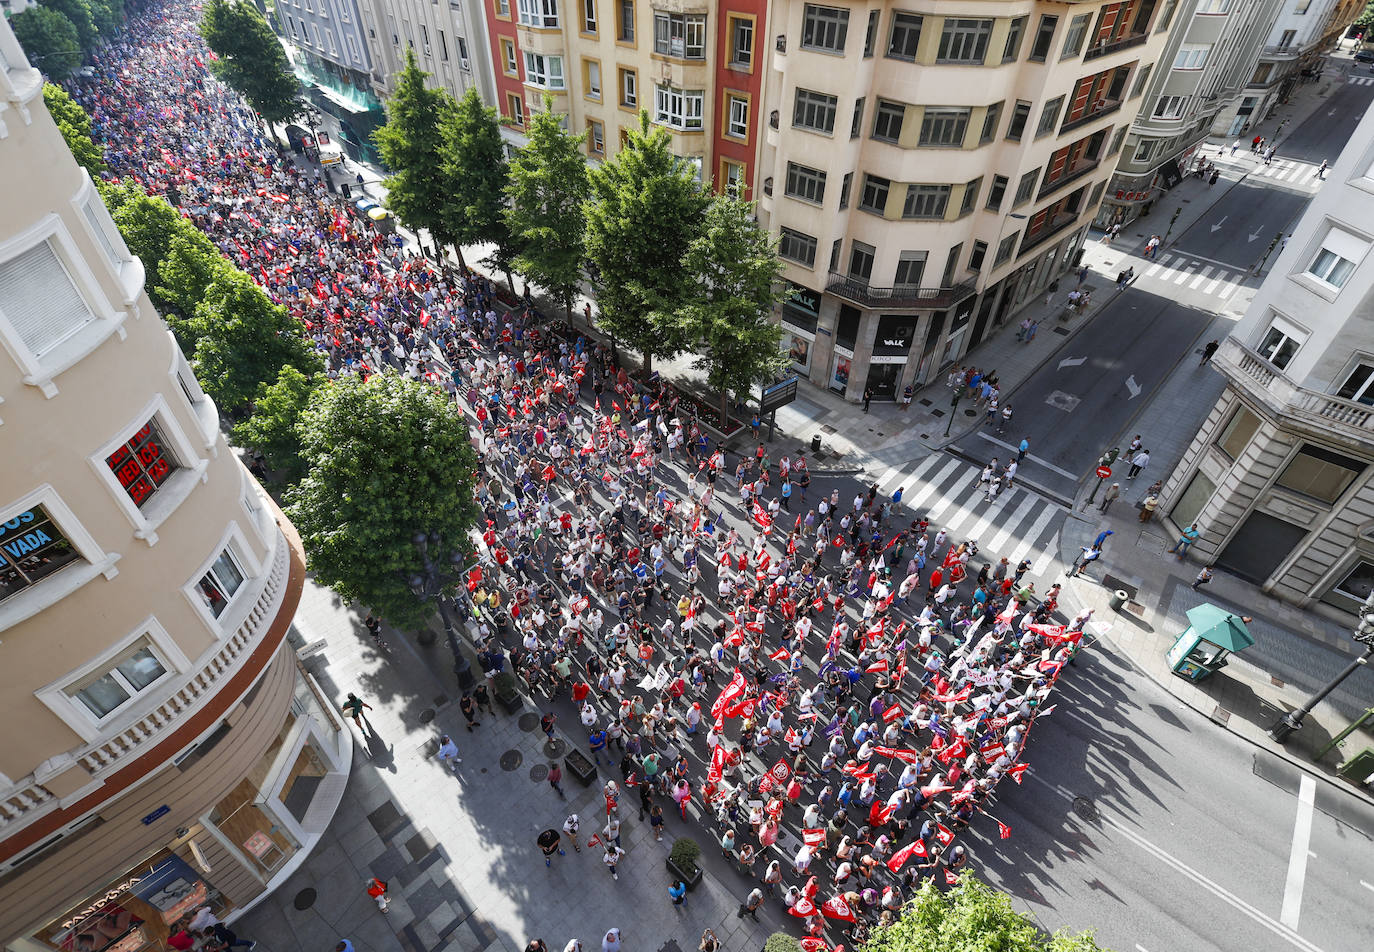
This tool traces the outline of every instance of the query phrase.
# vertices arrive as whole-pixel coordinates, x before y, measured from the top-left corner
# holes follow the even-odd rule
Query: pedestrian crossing
[[[1232,295],[1245,277],[1244,272],[1231,270],[1184,254],[1165,253],[1143,272],[1141,277],[1151,277],[1211,296],[1215,296],[1224,301]]]
[[[902,488],[902,507],[908,519],[923,516],[929,520],[931,538],[941,529],[946,530],[950,541],[977,540],[982,556],[994,562],[1005,555],[1013,566],[1025,558],[1033,561],[1032,575],[1043,575],[1050,567],[1056,547],[1053,542],[1068,512],[1062,506],[1016,482],[990,503],[986,501],[985,487],[978,482],[981,468],[948,454],[936,453],[905,466],[891,468],[877,478],[880,499]]]
[[[1347,80],[1347,84],[1360,85],[1374,85],[1374,76],[1349,76]]]
[[[1318,176],[1320,163],[1309,163],[1275,157],[1269,165],[1259,164],[1250,175],[1275,183],[1285,183],[1291,186],[1313,188],[1317,188],[1322,180]]]

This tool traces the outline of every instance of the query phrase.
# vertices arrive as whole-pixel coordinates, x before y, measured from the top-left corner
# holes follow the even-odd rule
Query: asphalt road
[[[1310,200],[1310,193],[1288,190],[1248,178],[1231,186],[1217,200],[1215,205],[1203,215],[1166,250],[1203,260],[1217,262],[1248,271],[1259,261],[1277,234],[1290,234],[1294,224]]]
[[[1332,78],[1333,90],[1320,108],[1280,139],[1277,148],[1278,155],[1319,164],[1323,159],[1333,164],[1347,143],[1353,130],[1374,97],[1374,85],[1350,84],[1333,70],[1328,69],[1323,76]],[[1360,64],[1353,64],[1350,75],[1365,78],[1374,76],[1367,67]]]

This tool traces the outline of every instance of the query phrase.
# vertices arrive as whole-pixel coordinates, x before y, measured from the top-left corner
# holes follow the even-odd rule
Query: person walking
[[[1017,460],[1018,464],[1024,461],[1024,459],[1028,452],[1029,446],[1028,439],[1024,438],[1019,442]]]
[[[1131,463],[1127,478],[1129,480],[1133,480],[1149,462],[1150,458],[1148,449],[1142,447],[1140,451],[1131,459]]]
[[[625,854],[625,852],[621,847],[608,841],[603,858],[603,862],[611,873],[613,880],[618,880],[618,873],[617,868],[619,863]]]
[[[681,880],[674,880],[668,888],[668,894],[672,902],[676,906],[685,906],[686,902],[686,884]]]
[[[862,404],[863,412],[868,413],[870,409],[870,405],[874,395],[872,389],[866,387],[863,393]]]
[[[1177,554],[1180,561],[1185,559],[1188,548],[1199,539],[1200,533],[1195,522],[1182,531],[1178,540],[1168,552]]]
[[[710,928],[706,928],[703,932],[698,948],[698,952],[719,952],[720,948],[720,942],[714,933]]]
[[[541,717],[540,725],[550,742],[555,741],[554,732],[554,726],[558,716],[552,712],[547,712]]]
[[[572,813],[566,817],[563,827],[563,832],[568,838],[575,851],[580,853],[580,845],[578,841],[578,835],[580,827],[580,820],[578,814]]]
[[[1116,501],[1120,494],[1120,488],[1119,483],[1114,482],[1105,492],[1101,503],[1099,507],[1100,511],[1104,513],[1107,512],[1112,503]]]
[[[757,910],[763,903],[765,898],[762,890],[756,887],[749,893],[744,902],[741,903],[737,912],[737,918],[742,918],[747,914],[756,921],[758,921]]]
[[[1145,246],[1144,257],[1154,260],[1161,242],[1161,238],[1156,234],[1150,237]]]
[[[1084,568],[1091,562],[1095,561],[1101,556],[1101,550],[1090,546],[1085,546],[1081,548],[1080,556],[1076,557],[1069,573],[1070,577],[1078,576]]]
[[[458,771],[457,764],[462,763],[458,748],[449,735],[445,734],[440,736],[437,756],[441,763],[447,765],[456,775]]]
[[[1219,347],[1219,340],[1213,339],[1204,346],[1202,355],[1199,366],[1207,364],[1212,358],[1214,354]]]
[[[474,726],[480,726],[480,722],[476,721],[477,707],[472,695],[468,692],[464,692],[460,700],[460,709],[466,720],[466,727],[469,732],[473,731]]]
[[[566,795],[561,786],[562,772],[557,762],[550,762],[547,778],[547,781],[553,790],[559,795],[560,799],[566,799]]]
[[[371,706],[362,701],[356,694],[349,692],[346,700],[341,707],[342,712],[353,720],[362,733],[366,734],[371,726],[364,713],[365,710],[372,710]]]
[[[371,879],[365,882],[365,892],[375,900],[381,913],[387,913],[390,899],[387,897],[388,883],[373,876]]]
[[[593,727],[588,738],[589,747],[597,764],[601,765],[600,754],[607,751],[607,736],[605,731],[597,727]],[[608,765],[612,759],[608,752]]]
[[[550,828],[540,833],[537,838],[536,842],[544,855],[546,868],[551,867],[552,856],[556,853],[560,856],[566,856],[565,850],[560,847],[561,836],[557,830]]]
[[[203,930],[202,934],[208,939],[212,939],[219,944],[221,950],[243,948],[251,951],[257,945],[257,941],[241,939],[231,930],[220,921]]]
[[[907,385],[903,391],[900,408],[902,412],[908,412],[913,398],[913,386]]]
[[[1329,167],[1327,161],[1324,158],[1316,172],[1316,177],[1320,180],[1324,180],[1325,174]]]
[[[1203,585],[1210,583],[1213,577],[1214,573],[1210,566],[1204,566],[1197,574],[1191,587],[1195,592]]]

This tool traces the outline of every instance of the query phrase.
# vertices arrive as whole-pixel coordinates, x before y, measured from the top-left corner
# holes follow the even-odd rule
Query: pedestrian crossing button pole
[[[957,412],[957,408],[962,394],[956,390],[952,399],[949,418],[944,436],[949,437],[953,420]]]
[[[1112,475],[1112,470],[1109,466],[1103,465],[1099,465],[1094,472],[1098,478],[1098,483],[1094,485],[1089,497],[1085,504],[1085,508],[1089,507],[1094,503],[1096,495],[1104,481]]]

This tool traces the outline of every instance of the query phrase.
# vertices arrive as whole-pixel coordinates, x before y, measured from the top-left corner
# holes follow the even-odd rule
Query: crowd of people
[[[113,176],[173,199],[222,251],[296,317],[328,361],[330,376],[395,372],[434,381],[464,407],[484,464],[475,489],[482,512],[481,559],[459,601],[489,678],[516,674],[555,732],[550,700],[567,692],[581,724],[562,726],[598,762],[619,773],[604,785],[605,813],[592,825],[614,883],[624,806],[631,803],[661,838],[667,814],[706,831],[718,850],[745,875],[740,916],[776,901],[819,943],[833,923],[852,940],[894,915],[923,880],[954,884],[970,858],[955,837],[988,810],[1004,777],[1021,780],[1025,741],[1057,678],[1079,648],[1087,615],[1056,625],[1057,586],[1038,599],[1021,565],[990,557],[903,507],[900,496],[813,472],[804,455],[773,455],[765,444],[738,454],[720,446],[661,381],[630,376],[604,345],[525,309],[501,307],[487,278],[425,257],[359,219],[207,70],[193,4],[156,5],[131,19],[125,38],[97,56],[95,80],[72,90],[90,113]],[[999,407],[995,378],[962,368],[950,381],[988,409],[988,425],[1006,425],[1011,407]],[[549,862],[580,823],[575,816],[538,843]],[[989,493],[1016,476],[1013,463],[984,471]],[[458,770],[457,747],[447,738],[439,753]],[[462,709],[474,725],[475,700],[465,696]]]

